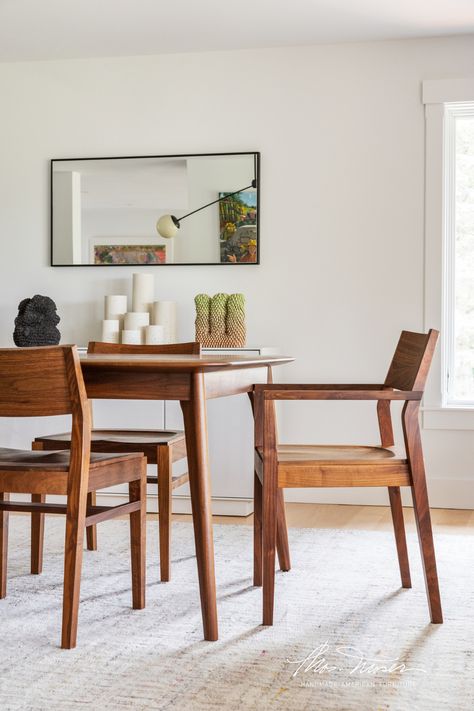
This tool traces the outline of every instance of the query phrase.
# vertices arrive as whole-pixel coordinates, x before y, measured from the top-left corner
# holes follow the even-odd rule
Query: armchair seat
[[[304,465],[308,462],[331,465],[357,465],[369,461],[374,464],[386,465],[396,463],[406,465],[408,460],[394,449],[377,446],[343,445],[320,445],[280,444],[277,448],[278,462],[293,466]],[[259,455],[262,456],[262,448],[258,448]]]
[[[309,487],[386,486],[409,486],[411,483],[408,463],[405,455],[392,448],[375,446],[337,445],[304,445],[286,444],[277,446],[278,474],[278,487]],[[263,464],[263,448],[257,448],[256,471],[262,478]]]

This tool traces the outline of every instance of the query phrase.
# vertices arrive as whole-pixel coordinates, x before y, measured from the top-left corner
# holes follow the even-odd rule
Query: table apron
[[[236,370],[207,372],[204,377],[206,399],[210,399],[227,396],[250,392],[256,383],[266,383],[268,376],[268,365],[263,367],[241,368]]]
[[[149,371],[142,369],[135,371],[131,370],[98,368],[88,368],[83,366],[83,373],[88,397],[92,399],[125,399],[148,400],[189,400],[191,396],[191,374],[187,372],[165,372]]]
[[[192,376],[190,372],[136,370],[88,367],[83,365],[83,373],[88,397],[94,399],[174,400],[186,401],[191,399],[192,391]],[[267,383],[268,368],[266,364],[259,367],[242,368],[217,370],[204,373],[204,378],[206,399],[210,399],[243,393],[250,392],[255,383]]]

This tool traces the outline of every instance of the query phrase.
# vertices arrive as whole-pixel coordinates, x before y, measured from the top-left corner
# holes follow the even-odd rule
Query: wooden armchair
[[[91,450],[95,452],[142,452],[146,455],[148,463],[157,465],[157,474],[147,475],[147,483],[158,484],[159,525],[160,573],[162,581],[170,581],[170,550],[172,503],[172,491],[189,481],[188,471],[173,477],[172,464],[187,457],[184,430],[160,430],[92,429]],[[199,355],[201,351],[200,343],[196,342],[156,345],[136,345],[89,342],[88,353],[99,354],[152,354],[156,355],[173,354],[191,354]],[[40,573],[42,568],[43,551],[42,542],[43,517],[33,515],[32,520],[32,572]],[[34,450],[54,450],[69,449],[71,445],[71,433],[58,434],[36,437],[32,445]],[[95,525],[87,528],[87,545],[90,550],[97,550],[97,535]],[[90,504],[95,505],[95,493],[90,493]]]
[[[57,346],[53,347],[14,349],[0,349],[0,417],[36,417],[72,414],[72,431],[70,452],[59,451],[47,452],[0,448],[0,598],[6,597],[7,575],[8,512],[29,512],[42,517],[46,514],[66,514],[65,560],[63,600],[62,648],[73,648],[76,644],[84,529],[113,517],[130,514],[133,609],[143,609],[145,604],[146,459],[141,453],[127,454],[90,454],[90,412],[76,346]],[[129,483],[129,502],[115,507],[87,506],[87,496],[99,489],[122,483]],[[10,493],[33,494],[33,503],[10,502]],[[67,504],[44,503],[45,494],[66,495]]]
[[[278,491],[287,487],[341,487],[384,486],[388,487],[402,586],[410,589],[411,583],[400,490],[400,486],[410,486],[424,570],[431,622],[442,623],[442,613],[418,416],[420,403],[438,335],[437,331],[431,329],[427,335],[403,331],[384,383],[373,385],[284,385],[272,384],[255,386],[254,397],[256,451],[255,456],[256,483],[255,500],[255,585],[263,584],[263,625],[273,625],[275,560],[278,520]],[[347,446],[277,445],[274,402],[278,400],[368,400],[376,402],[381,441],[381,446]],[[391,401],[404,401],[402,416],[405,450],[401,455],[395,451],[390,408]]]

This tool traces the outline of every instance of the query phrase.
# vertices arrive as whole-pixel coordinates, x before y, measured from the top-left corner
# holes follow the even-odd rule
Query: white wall
[[[193,296],[198,292],[243,291],[248,301],[248,342],[277,346],[297,359],[276,376],[296,381],[381,380],[401,328],[423,329],[424,114],[419,94],[422,79],[467,76],[474,65],[474,39],[470,37],[432,40],[338,45],[304,48],[131,58],[0,64],[0,237],[3,249],[0,264],[0,345],[9,345],[19,299],[39,292],[52,296],[58,303],[63,341],[83,343],[99,334],[95,322],[100,318],[103,293],[121,292],[134,269],[49,268],[49,159],[53,157],[157,154],[261,150],[261,266],[171,267],[157,269],[157,296],[178,300],[180,311],[180,338],[193,336]],[[424,432],[433,501],[438,505],[473,504],[473,482],[472,432]],[[342,436],[345,441],[376,437],[375,420],[364,416],[367,406],[334,404],[318,407],[308,420],[305,405],[284,415],[282,436],[335,441],[339,425],[349,426],[352,413],[358,413],[352,429]],[[309,500],[322,494],[297,492],[298,497]],[[228,93],[229,77],[235,77],[236,92]],[[372,492],[362,492],[365,500],[372,500]]]

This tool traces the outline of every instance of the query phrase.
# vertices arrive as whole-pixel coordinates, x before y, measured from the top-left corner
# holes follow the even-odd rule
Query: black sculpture
[[[15,327],[13,335],[13,339],[16,346],[21,347],[28,347],[52,345],[57,345],[60,341],[60,332],[56,327],[61,318],[57,315],[55,302],[49,297],[40,295],[36,295],[32,298],[26,298],[20,302],[18,315],[15,319]]]

